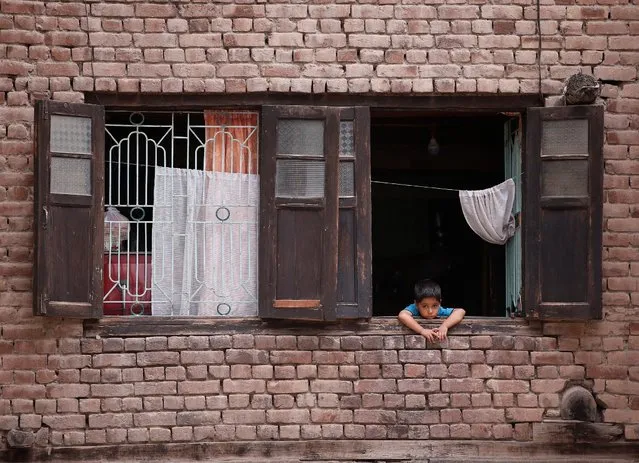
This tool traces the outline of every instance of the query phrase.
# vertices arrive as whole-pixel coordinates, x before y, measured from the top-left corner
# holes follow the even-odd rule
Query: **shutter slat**
[[[601,268],[602,264],[603,156],[603,108],[599,106],[569,106],[553,108],[529,108],[528,116],[526,165],[524,183],[524,289],[526,313],[531,318],[557,320],[561,319],[572,320],[602,318]]]

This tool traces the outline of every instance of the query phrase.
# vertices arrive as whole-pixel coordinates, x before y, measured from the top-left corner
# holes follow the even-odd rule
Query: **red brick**
[[[556,366],[540,366],[536,367],[537,377],[539,379],[555,379],[559,377],[559,368]]]
[[[513,367],[509,365],[499,365],[493,367],[492,377],[496,379],[513,379]]]
[[[92,397],[124,397],[129,396],[134,394],[134,388],[133,384],[90,384],[91,392]]]
[[[514,423],[514,432],[513,436],[515,440],[520,441],[529,441],[533,439],[533,434],[532,425],[529,423]]]
[[[588,378],[615,379],[625,379],[628,375],[628,366],[608,365],[588,365],[586,373]]]
[[[89,415],[88,419],[89,427],[94,428],[125,428],[133,426],[133,415],[129,413],[102,413],[100,414]]]
[[[210,424],[216,424],[221,423],[221,411],[186,411],[177,413],[177,424],[181,426],[198,426]]]
[[[398,410],[397,413],[397,423],[404,424],[435,424],[439,423],[440,419],[439,415],[439,411],[426,410],[420,411],[406,411]]]
[[[471,348],[476,349],[488,349],[492,348],[492,336],[472,336],[470,339]]]
[[[3,392],[2,397],[5,399],[18,399],[22,398],[27,399],[37,399],[44,398],[46,393],[45,385],[28,385],[24,384],[22,385],[7,385],[3,386],[2,391]]]
[[[531,352],[531,362],[536,365],[566,365],[573,364],[573,354],[569,352]]]
[[[639,364],[639,351],[624,351],[620,352],[612,352],[608,353],[607,358],[607,364],[616,365],[626,365],[633,366]]]
[[[90,386],[87,384],[48,384],[47,387],[47,396],[51,398],[65,398],[84,397],[88,397],[90,390]]]
[[[508,408],[506,411],[506,417],[507,421],[512,422],[538,422],[542,421],[544,410],[543,408]]]
[[[93,356],[92,360],[92,364],[94,368],[114,367],[131,367],[136,366],[136,354],[101,354]]]
[[[559,392],[563,390],[567,381],[563,379],[541,379],[537,380],[531,380],[531,388],[532,392],[541,393],[550,393]]]
[[[486,360],[485,357],[484,352],[480,350],[452,350],[444,349],[442,352],[443,358],[443,362],[447,364],[456,363],[481,364],[484,364]]]
[[[266,422],[266,414],[265,410],[224,410],[222,413],[222,422],[228,424],[262,424]]]
[[[221,351],[197,351],[185,350],[180,353],[180,360],[183,365],[196,364],[220,364],[224,362],[224,353]]]
[[[563,378],[575,380],[582,379],[585,377],[585,367],[578,365],[565,365],[559,367],[560,376]]]
[[[503,409],[466,409],[462,411],[463,422],[468,423],[501,423],[505,422],[505,417]]]
[[[483,392],[484,388],[484,384],[483,380],[479,379],[441,379],[441,390],[445,392]]]
[[[454,377],[461,378],[470,376],[470,368],[468,364],[457,363],[459,364],[451,364],[448,368],[448,377]]]
[[[63,429],[71,429],[86,428],[86,419],[84,415],[70,415],[46,415],[42,417],[42,421],[45,425],[54,430]]]
[[[486,353],[486,362],[490,365],[502,364],[511,365],[520,365],[529,363],[529,353],[525,351],[492,350],[488,350]]]
[[[438,392],[440,389],[440,380],[436,379],[401,379],[397,381],[397,392],[404,393],[419,393]],[[462,380],[456,380],[459,381],[464,381]]]
[[[639,395],[639,381],[621,380],[606,380],[606,391],[611,393],[622,394]]]
[[[639,440],[639,425],[636,425],[632,424],[630,425],[626,425],[624,435],[627,440]]]
[[[441,356],[441,352],[436,350],[400,350],[399,353],[399,362],[404,363],[427,364],[438,364],[442,362]],[[368,362],[371,363],[380,363],[378,362]],[[363,362],[358,362],[359,363],[365,363]]]
[[[269,381],[267,384],[267,392],[274,394],[295,394],[304,393],[309,391],[309,384],[307,380],[285,380],[281,381]]]
[[[178,389],[178,394],[186,394],[190,395],[195,394],[213,394],[220,393],[221,389],[219,380],[210,380],[206,381],[181,381],[177,383]],[[223,390],[230,392],[240,392],[240,388],[236,386],[235,388],[226,385],[226,382]],[[263,381],[255,380],[256,383],[260,383],[262,386],[260,389],[256,389],[255,392],[263,392],[263,385]],[[230,381],[234,384],[246,382],[243,380],[238,380],[237,382],[233,382],[233,380],[224,380],[226,381]]]
[[[486,390],[493,392],[502,393],[519,393],[528,392],[530,387],[528,381],[518,380],[506,380],[490,379],[486,381]]]
[[[47,355],[4,355],[2,359],[2,366],[6,369],[21,369],[25,370],[42,368],[46,367],[47,361]]]
[[[328,351],[314,351],[312,354],[312,363],[325,365],[330,364],[350,364],[354,363],[356,353],[350,352]],[[393,352],[392,354],[395,358],[396,363],[396,353]],[[356,362],[359,363],[376,363],[374,362]]]
[[[471,365],[471,376],[474,378],[488,378],[492,377],[493,370],[490,366],[486,365],[479,364]]]
[[[555,366],[547,365],[548,366],[536,367],[537,371],[537,379],[552,379],[559,378],[559,368]]]

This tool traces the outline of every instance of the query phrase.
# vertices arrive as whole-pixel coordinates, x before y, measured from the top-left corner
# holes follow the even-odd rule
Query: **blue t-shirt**
[[[445,318],[451,315],[454,309],[452,308],[448,308],[442,307],[440,306],[438,310],[437,316],[438,318],[443,317]],[[415,303],[413,303],[405,308],[404,310],[406,310],[410,312],[413,316],[414,317],[419,317],[421,316],[417,307]]]

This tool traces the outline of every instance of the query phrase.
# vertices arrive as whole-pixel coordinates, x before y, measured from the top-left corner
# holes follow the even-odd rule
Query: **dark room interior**
[[[504,128],[505,116],[481,114],[445,114],[431,115],[403,112],[385,112],[372,115],[371,128],[373,255],[373,312],[375,316],[394,316],[413,299],[412,287],[419,278],[432,278],[442,286],[442,305],[446,307],[463,307],[469,316],[505,316],[505,258],[504,247],[485,242],[472,231],[465,221],[457,192],[378,183],[384,182],[468,190],[488,188],[504,180]]]

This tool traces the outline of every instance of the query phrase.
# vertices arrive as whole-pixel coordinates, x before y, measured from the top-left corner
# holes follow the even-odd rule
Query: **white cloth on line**
[[[187,316],[191,315],[236,317],[257,315],[257,267],[259,188],[259,176],[254,174],[226,173],[174,168],[156,167],[155,174],[152,243],[152,311],[153,315]]]
[[[489,189],[469,191],[463,190],[459,192],[460,202],[465,219],[472,230],[484,240],[491,243],[504,245],[514,234],[516,230],[514,218],[512,214],[516,188],[513,179],[509,179]]]

